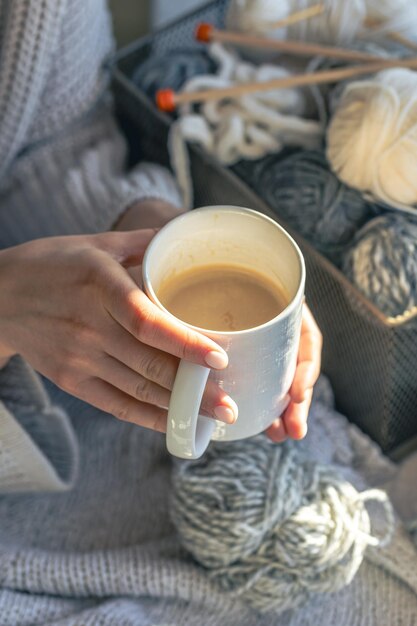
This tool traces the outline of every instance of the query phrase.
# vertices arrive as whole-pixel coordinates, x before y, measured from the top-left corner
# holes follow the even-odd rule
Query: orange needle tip
[[[161,89],[157,91],[155,98],[158,109],[164,111],[169,112],[173,112],[175,109],[175,93],[172,89],[168,88],[166,89]]]
[[[207,23],[200,23],[197,27],[195,32],[195,36],[196,40],[202,42],[206,43],[210,42],[212,37],[213,27],[211,24]]]

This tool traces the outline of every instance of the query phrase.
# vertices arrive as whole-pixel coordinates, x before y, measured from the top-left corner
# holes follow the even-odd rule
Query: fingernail
[[[231,424],[235,422],[237,417],[232,409],[224,405],[219,405],[214,408],[214,414],[217,419],[228,424]]]
[[[205,360],[206,364],[210,367],[216,369],[224,369],[228,364],[228,358],[226,354],[216,351],[211,351],[205,355]]]
[[[308,428],[306,423],[303,423],[299,430],[298,437],[297,437],[298,439],[302,439],[306,436]]]

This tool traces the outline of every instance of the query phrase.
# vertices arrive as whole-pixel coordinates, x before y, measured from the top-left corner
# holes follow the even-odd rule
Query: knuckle
[[[159,412],[155,417],[152,424],[152,429],[155,431],[162,432],[166,432],[166,413]]]
[[[134,392],[134,396],[139,399],[145,402],[149,402],[152,398],[151,388],[149,383],[143,376],[139,376],[135,386]]]
[[[93,284],[99,283],[102,276],[103,263],[100,252],[94,248],[90,247],[85,248],[77,251],[77,261],[83,269],[82,274],[80,277],[80,285],[89,287]]]
[[[161,355],[157,355],[153,357],[146,363],[145,370],[147,378],[160,384],[167,383],[169,377],[167,360]]]
[[[198,340],[196,334],[188,329],[186,329],[185,334],[184,340],[181,345],[181,357],[187,360],[191,360],[195,355],[196,350],[198,346]]]
[[[75,327],[72,336],[72,341],[75,342],[75,345],[79,346],[80,351],[85,351],[86,347],[91,346],[96,343],[96,332],[93,328],[82,322],[77,322],[79,323],[75,323]]]
[[[115,406],[110,412],[119,420],[127,422],[132,421],[130,418],[131,414],[131,408],[129,404],[130,403],[123,403]]]
[[[68,363],[68,358],[65,362],[57,366],[56,367],[53,376],[53,380],[57,386],[66,391],[71,393],[74,389],[76,385],[76,381],[71,368]]]
[[[80,351],[76,350],[63,349],[61,352],[60,362],[56,364],[52,376],[50,376],[57,386],[74,395],[79,395],[79,390],[80,382],[89,370],[88,363],[88,359],[82,355]]]
[[[148,343],[152,338],[155,333],[155,317],[153,313],[148,309],[143,308],[139,309],[135,308],[132,312],[132,323],[134,334],[139,341],[143,343]]]

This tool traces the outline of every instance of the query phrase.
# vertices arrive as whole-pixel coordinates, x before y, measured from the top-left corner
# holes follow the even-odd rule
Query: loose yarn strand
[[[358,494],[358,499],[365,503],[366,502],[378,502],[382,504],[384,513],[387,521],[386,526],[387,529],[385,535],[379,538],[368,534],[368,544],[372,546],[381,548],[387,546],[391,541],[395,525],[395,521],[394,510],[385,491],[377,489],[370,489]]]
[[[295,89],[283,89],[263,94],[247,96],[235,101],[207,103],[194,112],[190,105],[182,105],[179,111],[180,117],[170,126],[169,151],[172,166],[182,192],[185,206],[190,209],[192,205],[192,184],[189,159],[186,143],[196,143],[223,164],[231,165],[243,158],[253,160],[259,159],[266,154],[279,152],[285,144],[316,148],[321,142],[323,128],[320,122],[304,119],[300,117],[305,105],[301,92]],[[191,78],[182,88],[187,92],[216,87],[226,87],[236,83],[252,80],[264,81],[272,78],[285,76],[289,73],[281,67],[265,65],[258,67],[250,63],[240,61],[236,54],[228,51],[218,43],[213,43],[209,48],[209,56],[218,63],[218,71],[216,75],[202,75]]]

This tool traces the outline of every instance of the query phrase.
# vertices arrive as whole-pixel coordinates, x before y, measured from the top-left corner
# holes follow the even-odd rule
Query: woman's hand
[[[302,439],[307,431],[307,418],[313,392],[313,387],[319,376],[321,361],[322,337],[321,333],[308,307],[304,304],[297,368],[290,392],[290,402],[283,415],[270,426],[266,432],[271,439],[276,442],[282,442],[288,438],[297,439]]]
[[[161,431],[165,430],[168,404],[180,357],[219,370],[227,365],[227,354],[213,341],[173,320],[152,303],[129,276],[126,268],[140,265],[146,248],[156,231],[148,229],[139,231],[85,236],[55,237],[34,241],[0,251],[0,359],[19,353],[37,370],[66,391],[119,418]],[[234,422],[235,404],[218,386],[208,386],[203,402],[204,412],[228,423]]]
[[[307,418],[313,391],[313,387],[320,373],[322,338],[321,333],[308,307],[304,305],[302,325],[297,367],[293,383],[290,392],[290,403],[283,415],[275,421],[267,431],[268,436],[274,441],[281,442],[288,438],[299,439],[303,438],[307,431]],[[173,206],[158,200],[148,200],[128,208],[116,227],[128,230],[129,228],[161,227],[171,219],[182,212]],[[140,283],[140,272],[136,267],[130,270],[135,279]]]

